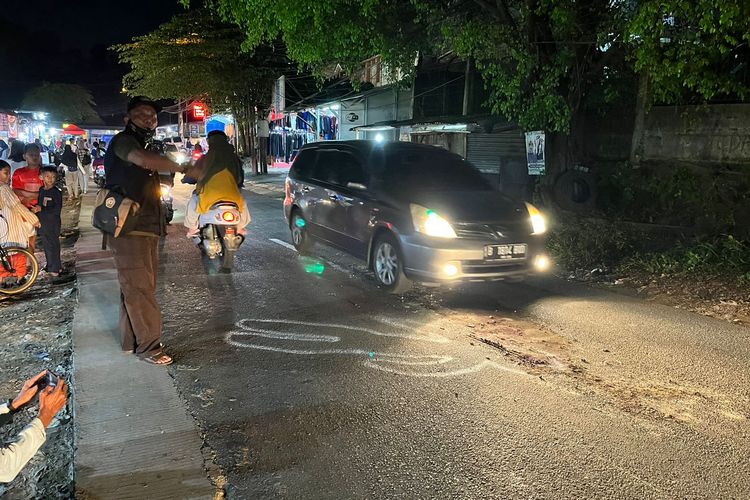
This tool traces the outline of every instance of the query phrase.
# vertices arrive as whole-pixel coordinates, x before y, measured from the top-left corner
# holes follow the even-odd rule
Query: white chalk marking
[[[511,373],[519,375],[527,375],[525,372],[500,365],[490,361],[485,360],[483,362],[470,367],[451,371],[441,372],[409,372],[379,365],[367,360],[363,364],[368,367],[377,370],[399,375],[417,377],[441,378],[465,375],[475,373],[485,368],[494,368]]]
[[[232,337],[236,335],[243,336],[243,333],[229,332],[225,337],[226,342],[233,346],[280,353],[311,356],[316,355],[357,355],[382,361],[399,362],[398,359],[429,359],[432,361],[423,361],[419,364],[438,364],[450,362],[454,359],[450,356],[436,355],[414,355],[394,353],[380,353],[363,349],[324,349],[316,350],[294,349],[258,344],[249,344],[236,341]]]
[[[341,337],[334,335],[300,333],[270,330],[256,327],[253,323],[266,325],[273,324],[347,330],[382,336],[421,340],[445,344],[449,339],[433,335],[429,337],[404,333],[388,333],[360,327],[338,324],[275,319],[249,319],[239,320],[235,325],[240,329],[228,332],[225,336],[225,341],[232,346],[270,352],[305,356],[338,355],[354,356],[360,359],[363,366],[387,373],[404,376],[442,378],[476,373],[485,368],[495,368],[509,373],[525,375],[523,371],[503,366],[491,361],[484,361],[471,367],[442,371],[413,371],[421,367],[429,369],[459,360],[449,355],[431,354],[410,354],[379,352],[361,348],[321,349],[298,349],[286,347],[243,342],[239,337],[267,338],[276,340],[334,344],[342,341]],[[392,320],[380,318],[383,323],[392,323]],[[409,329],[398,324],[401,329]]]
[[[338,342],[342,339],[336,336],[320,335],[301,334],[280,332],[271,330],[255,329],[245,329],[241,332],[233,332],[234,335],[243,336],[251,336],[274,339],[281,340],[293,340],[305,342],[323,342],[334,343]]]
[[[274,323],[290,325],[316,327],[335,329],[340,329],[366,333],[377,336],[401,338],[415,340],[419,340],[436,343],[448,343],[449,339],[436,335],[428,335],[381,332],[367,328],[347,325],[328,323],[308,322],[292,320],[270,319],[241,319],[235,326],[251,333],[256,328],[245,324],[246,322],[269,323]]]

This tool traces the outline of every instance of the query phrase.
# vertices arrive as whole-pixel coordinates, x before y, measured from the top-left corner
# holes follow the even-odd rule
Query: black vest
[[[105,187],[114,190],[135,201],[141,205],[137,223],[133,230],[161,235],[165,234],[165,221],[161,209],[161,197],[160,182],[158,173],[138,166],[120,158],[114,152],[114,145],[120,136],[129,135],[135,138],[145,150],[146,144],[134,133],[127,129],[118,134],[111,140],[104,158],[105,174]]]

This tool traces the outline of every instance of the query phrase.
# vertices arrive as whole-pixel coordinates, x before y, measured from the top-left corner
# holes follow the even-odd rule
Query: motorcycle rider
[[[245,235],[246,231],[245,227],[251,222],[250,213],[239,188],[244,176],[242,170],[242,162],[236,154],[226,135],[221,131],[216,130],[208,133],[208,153],[188,169],[186,176],[197,180],[197,185],[193,195],[188,203],[184,220],[184,224],[189,230],[186,236],[193,237],[199,233],[199,216],[208,212],[213,204],[221,201],[234,202],[240,210],[240,219],[238,225],[238,234]]]

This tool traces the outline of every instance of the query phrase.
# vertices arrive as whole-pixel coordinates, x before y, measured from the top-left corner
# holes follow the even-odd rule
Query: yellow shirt
[[[199,201],[197,211],[200,215],[208,212],[212,205],[220,201],[234,202],[238,207],[241,212],[244,208],[245,204],[244,199],[238,187],[234,176],[226,169],[224,169],[214,175],[204,186],[202,191],[199,196]]]

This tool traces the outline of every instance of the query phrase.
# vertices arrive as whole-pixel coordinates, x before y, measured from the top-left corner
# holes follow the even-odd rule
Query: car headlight
[[[546,232],[546,223],[544,218],[540,211],[536,207],[529,203],[525,203],[529,214],[532,227],[532,234],[537,235],[542,234]]]
[[[415,204],[411,204],[410,209],[415,230],[416,231],[429,236],[445,238],[457,238],[456,234],[449,222],[434,211],[420,205]]]

